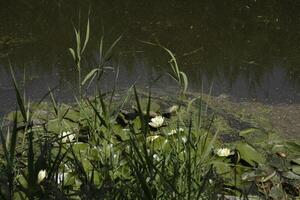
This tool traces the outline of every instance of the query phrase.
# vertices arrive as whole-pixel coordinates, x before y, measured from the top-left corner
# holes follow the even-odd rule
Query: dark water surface
[[[72,24],[78,25],[79,11],[81,15],[81,27],[85,24],[89,7],[91,8],[91,38],[85,58],[84,73],[90,70],[97,62],[98,58],[97,54],[100,38],[104,31],[106,48],[122,33],[123,38],[116,49],[111,63],[114,67],[118,66],[120,70],[118,82],[118,87],[127,87],[136,81],[140,84],[145,85],[152,79],[160,75],[164,75],[159,83],[155,87],[159,89],[172,90],[175,86],[173,80],[164,74],[170,71],[167,54],[160,49],[140,43],[139,40],[156,41],[172,50],[175,54],[182,69],[189,76],[189,88],[193,91],[201,91],[202,85],[205,91],[209,90],[209,86],[213,81],[213,95],[219,95],[224,93],[232,95],[236,99],[253,99],[269,103],[300,103],[300,0],[230,0],[222,1],[200,0],[187,1],[173,0],[164,1],[122,0],[83,1],[79,0],[23,0],[7,1],[1,0],[0,8],[0,114],[14,108],[15,99],[8,68],[8,56],[11,61],[21,86],[23,84],[23,74],[26,74],[25,90],[30,100],[36,100],[43,96],[49,87],[60,86],[57,92],[59,100],[67,100],[71,98],[76,84],[76,71],[67,48],[75,46]],[[115,72],[108,72],[101,83],[103,88],[109,88],[112,84]]]

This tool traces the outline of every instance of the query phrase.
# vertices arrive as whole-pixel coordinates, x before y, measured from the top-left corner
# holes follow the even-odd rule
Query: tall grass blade
[[[118,37],[112,44],[106,52],[103,58],[105,61],[111,53],[114,48],[121,39],[122,37],[122,35]]]
[[[81,51],[81,42],[80,33],[80,29],[77,30],[74,26],[75,37],[76,39],[76,47],[77,51],[75,52],[77,52],[77,56],[80,61]]]
[[[38,102],[37,104],[40,105],[50,94],[52,92],[58,88],[60,86],[58,85],[54,86],[54,87],[50,89],[49,87],[48,90],[42,97]]]
[[[101,36],[100,42],[99,45],[99,57],[100,63],[102,63],[103,53],[103,44],[104,36]]]
[[[89,40],[90,32],[90,20],[88,19],[87,23],[86,32],[85,39],[83,47],[81,51],[81,55],[83,53],[86,47]]]
[[[24,104],[24,102],[21,95],[16,79],[14,73],[12,66],[9,60],[10,66],[11,76],[12,78],[15,91],[18,105],[19,105],[20,110],[24,121],[27,122],[27,118],[26,111]]]
[[[25,179],[27,180],[28,188],[28,193],[25,195],[27,195],[29,199],[33,199],[35,195],[34,192],[36,190],[37,182],[37,173],[39,173],[35,171],[35,166],[34,155],[35,155],[34,151],[34,147],[33,143],[34,143],[33,133],[30,129],[30,131],[28,131],[28,142],[27,161],[27,175],[24,174],[26,173],[23,173],[24,177],[28,177]]]
[[[98,110],[88,98],[87,100],[88,102],[90,106],[91,106],[95,113],[97,117],[100,121],[103,126],[104,124],[104,127],[108,128],[108,126],[104,118],[103,118]]]
[[[5,138],[3,133],[1,129],[0,130],[0,134],[2,146],[4,155],[7,162],[7,164],[9,164],[10,158],[9,159],[9,154],[6,143],[7,143],[6,138]]]
[[[17,113],[15,113],[14,118],[13,124],[13,128],[11,137],[10,148],[10,163],[13,164],[15,159],[15,151],[17,139],[18,129],[17,131],[18,127],[17,126],[18,122],[18,118]]]
[[[85,85],[86,82],[90,79],[96,75],[99,70],[100,69],[96,68],[92,70],[85,76],[85,77],[81,84],[81,85]]]
[[[145,127],[148,125],[145,123],[145,119],[144,118],[143,113],[140,102],[136,89],[135,85],[134,88],[134,93],[137,106],[138,112],[140,118],[141,124],[142,127],[141,127],[145,136],[147,133],[143,131],[147,130],[146,129]]]
[[[57,117],[59,114],[58,107],[55,99],[52,92],[51,91],[49,87],[49,92],[51,99],[51,100],[53,107],[54,110]]]
[[[76,60],[76,55],[74,49],[73,48],[69,48],[69,50],[72,56],[74,61],[76,62],[77,58]]]
[[[180,73],[182,77],[184,89],[183,90],[184,93],[186,93],[188,86],[188,79],[185,73],[181,71]]]

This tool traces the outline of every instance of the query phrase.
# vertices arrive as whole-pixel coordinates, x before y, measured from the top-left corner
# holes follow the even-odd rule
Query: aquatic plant
[[[80,28],[75,28],[77,27],[73,26],[76,40],[76,48],[69,48],[69,50],[75,63],[78,74],[78,91],[80,99],[82,96],[82,73],[81,75],[82,67],[82,58],[83,54],[86,49],[88,41],[89,41],[90,33],[90,23],[89,18],[88,18],[86,26],[86,30],[85,37],[83,45],[82,44],[81,32]]]
[[[172,51],[167,48],[164,46],[163,45],[150,42],[144,41],[140,41],[142,42],[150,45],[159,47],[166,51],[171,58],[169,61],[172,71],[172,73],[168,73],[170,77],[171,77],[177,82],[180,87],[180,94],[183,95],[187,92],[188,86],[188,79],[186,75],[183,71],[181,71],[176,58]]]

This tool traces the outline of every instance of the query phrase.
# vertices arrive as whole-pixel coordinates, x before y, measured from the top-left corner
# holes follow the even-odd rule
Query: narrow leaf
[[[69,48],[69,50],[74,60],[75,61],[76,61],[76,57],[75,52],[73,48]]]
[[[99,45],[99,57],[100,63],[102,63],[103,55],[103,44],[104,36],[101,36],[101,39]]]
[[[103,58],[105,61],[111,53],[113,49],[121,39],[122,37],[122,35],[120,36],[115,40],[107,51]]]
[[[96,69],[91,70],[85,77],[81,84],[84,85],[90,78],[94,76],[94,74],[96,74],[98,70],[99,72],[99,69],[98,68],[94,68]]]
[[[89,40],[90,32],[90,22],[88,18],[86,30],[85,41],[82,49],[81,54],[83,53],[86,47]]]
[[[184,88],[183,92],[185,93],[187,91],[188,85],[188,79],[185,73],[181,71],[180,73],[182,77],[183,81],[183,86]]]
[[[27,122],[26,112],[23,99],[22,99],[19,88],[18,87],[17,82],[15,77],[14,72],[12,68],[12,66],[10,63],[10,69],[13,82],[15,91],[16,92],[16,96],[19,107],[24,121]]]

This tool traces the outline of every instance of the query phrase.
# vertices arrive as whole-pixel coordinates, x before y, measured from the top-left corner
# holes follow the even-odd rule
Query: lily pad
[[[300,166],[298,165],[293,165],[292,167],[292,171],[297,174],[300,175]]]
[[[265,163],[265,159],[263,155],[257,151],[251,146],[248,144],[244,142],[242,142],[237,144],[236,148],[239,152],[241,156],[241,158],[251,165],[254,166],[255,166],[256,163],[261,164]]]
[[[256,128],[247,128],[249,129],[245,129],[241,131],[240,132],[239,134],[242,138],[243,137],[248,141],[254,143],[262,143],[266,141],[267,139],[268,141],[268,134],[261,130]]]
[[[290,160],[294,163],[298,165],[300,165],[300,158],[298,158]]]
[[[270,195],[269,193],[270,197],[272,197],[274,199],[283,199],[285,198],[285,194],[282,188],[277,186],[273,186],[270,191]]]
[[[300,176],[290,171],[291,172],[286,172],[282,174],[282,176],[289,179],[300,180]]]

